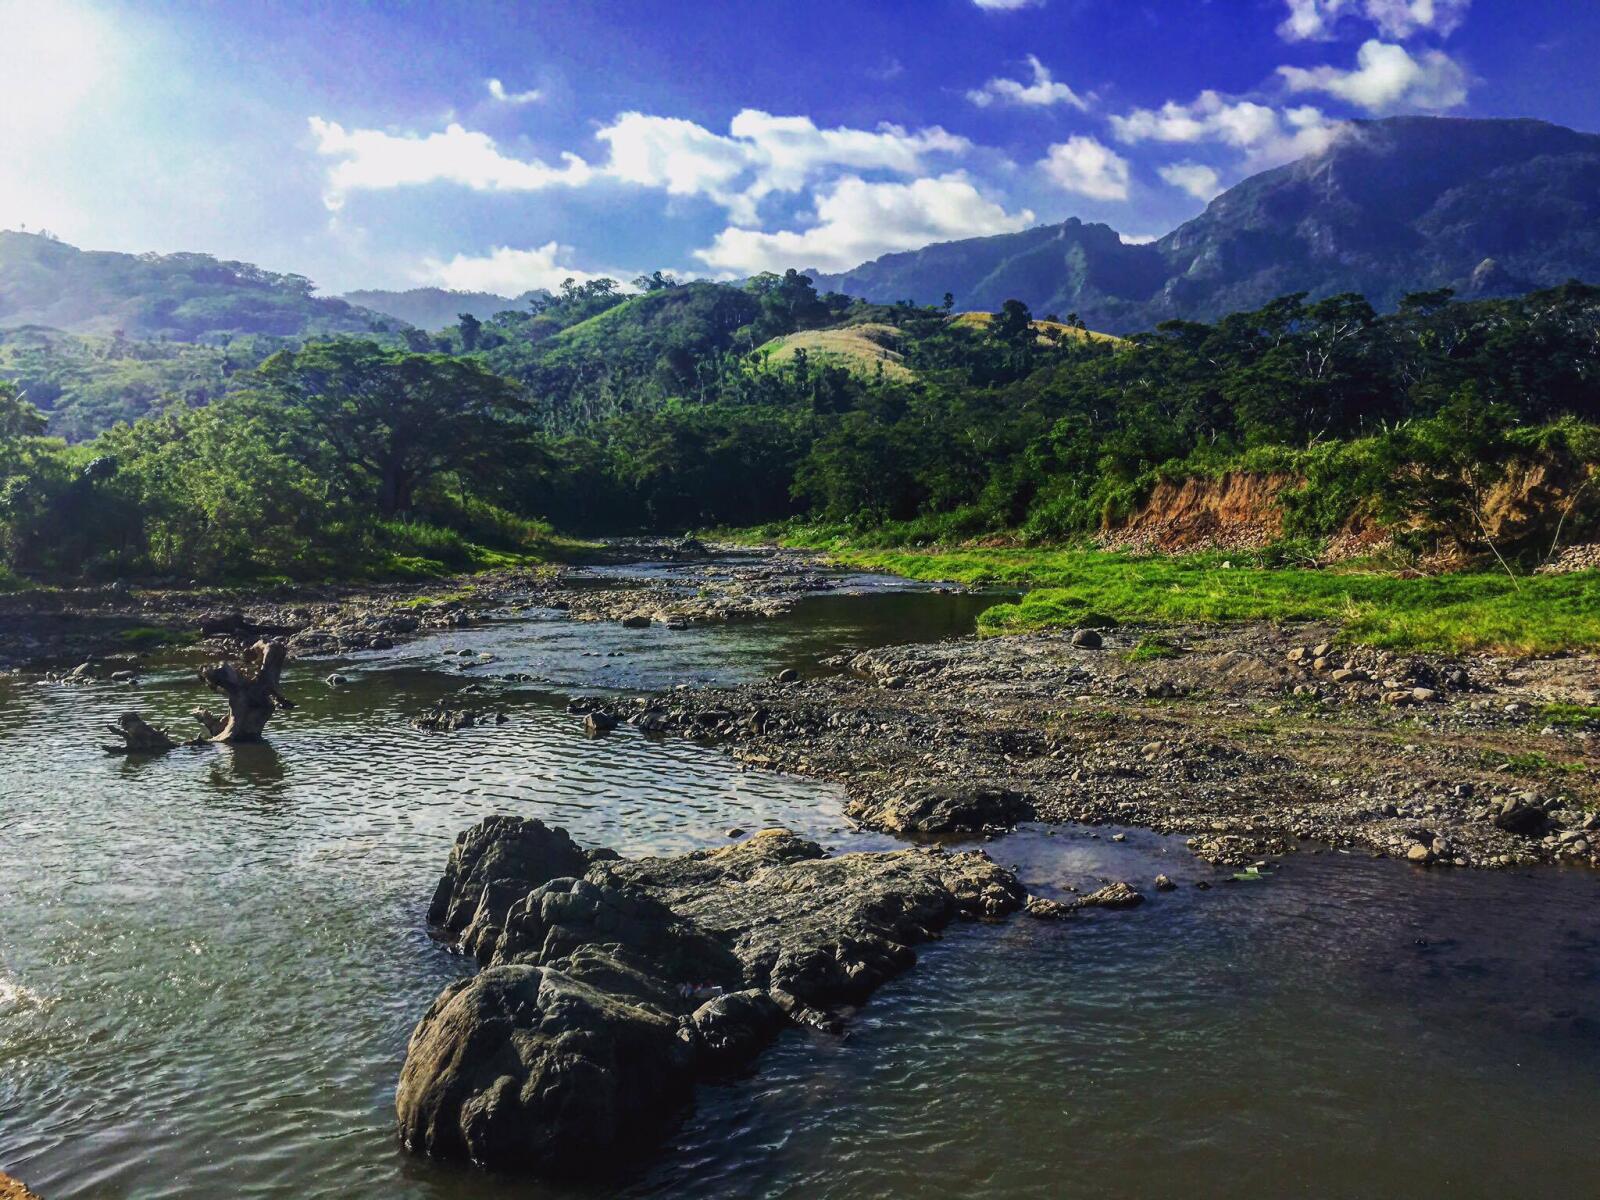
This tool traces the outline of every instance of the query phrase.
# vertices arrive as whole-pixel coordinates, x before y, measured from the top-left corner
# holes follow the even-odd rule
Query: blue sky
[[[309,275],[327,291],[430,283],[511,292],[601,273],[626,277],[655,267],[718,278],[793,265],[834,271],[890,250],[1079,217],[1106,222],[1131,239],[1157,236],[1201,210],[1212,194],[1253,172],[1326,147],[1349,119],[1404,113],[1539,117],[1590,131],[1600,127],[1600,4],[1574,0],[883,0],[451,3],[0,0],[0,43],[10,51],[0,107],[0,227],[47,228],[84,248],[204,251]]]

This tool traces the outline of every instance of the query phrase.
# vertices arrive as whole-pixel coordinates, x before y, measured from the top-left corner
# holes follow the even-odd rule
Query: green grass
[[[1513,774],[1521,776],[1535,776],[1556,773],[1581,773],[1585,769],[1581,764],[1555,760],[1540,752],[1524,752],[1513,754],[1490,752],[1482,755],[1480,760],[1483,766],[1492,770],[1506,769]]]
[[[1222,556],[1141,557],[1084,550],[976,549],[941,552],[843,550],[833,552],[845,564],[922,580],[1031,589],[1019,601],[990,608],[979,620],[981,633],[1002,634],[1081,625],[1098,616],[1158,624],[1320,620],[1341,623],[1344,639],[1377,647],[1450,652],[1487,650],[1526,654],[1600,649],[1600,572],[1518,578],[1488,572],[1422,577],[1340,570],[1222,568]]]
[[[1163,639],[1145,636],[1131,651],[1126,652],[1125,659],[1131,663],[1149,661],[1179,656],[1179,650]]]
[[[1592,726],[1600,726],[1600,706],[1553,703],[1544,706],[1541,710],[1541,716],[1550,724],[1558,727],[1577,728]]]

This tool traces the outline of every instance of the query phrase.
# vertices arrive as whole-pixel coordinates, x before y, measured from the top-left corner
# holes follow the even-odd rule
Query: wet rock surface
[[[38,1196],[19,1181],[0,1171],[0,1200],[39,1200]]]
[[[395,1102],[402,1137],[413,1151],[554,1175],[604,1175],[622,1158],[641,1153],[687,1102],[695,1082],[745,1064],[788,1023],[837,1031],[846,1009],[916,960],[913,948],[957,919],[1007,916],[1028,899],[1015,877],[982,854],[923,849],[829,856],[817,845],[783,830],[767,830],[732,846],[669,858],[621,859],[606,850],[582,850],[564,831],[522,818],[491,817],[460,836],[429,909],[429,919],[448,939],[487,965],[476,977],[450,985],[423,1017],[411,1039]]]
[[[1504,866],[1554,861],[1600,863],[1600,722],[1581,716],[1600,701],[1600,665],[1592,655],[1527,659],[1406,655],[1340,646],[1332,628],[1248,626],[1161,630],[1158,656],[1132,653],[1151,644],[1157,630],[1103,630],[1099,648],[1076,644],[1071,632],[893,647],[832,660],[836,674],[780,685],[680,689],[613,708],[644,731],[719,742],[747,765],[821,776],[845,787],[849,817],[876,830],[906,834],[993,833],[1025,820],[1141,826],[1186,835],[1199,858],[1238,867],[1303,848],[1357,849],[1432,866]]]

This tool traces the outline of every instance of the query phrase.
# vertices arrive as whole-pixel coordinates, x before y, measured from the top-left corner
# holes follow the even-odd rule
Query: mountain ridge
[[[818,287],[873,299],[938,303],[948,291],[959,308],[994,309],[1006,298],[1021,299],[1037,312],[1075,312],[1094,328],[1126,333],[1173,318],[1208,320],[1258,306],[1281,294],[1304,291],[1316,298],[1347,291],[1363,292],[1378,308],[1392,308],[1408,292],[1449,286],[1464,295],[1511,294],[1577,277],[1600,278],[1600,136],[1530,119],[1403,117],[1352,123],[1328,151],[1252,175],[1213,199],[1203,212],[1152,243],[1128,243],[1109,226],[1072,219],[1015,233],[955,241],[880,257],[839,274],[812,273]]]

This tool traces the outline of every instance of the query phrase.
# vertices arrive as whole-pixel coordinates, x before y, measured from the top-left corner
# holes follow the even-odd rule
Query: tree
[[[632,281],[633,286],[640,292],[647,293],[671,289],[680,286],[680,281],[674,276],[656,270],[648,274],[641,274]]]
[[[418,490],[443,472],[472,472],[480,479],[505,467],[519,430],[512,422],[528,408],[515,386],[471,360],[387,350],[370,342],[339,340],[274,354],[258,372],[265,397],[280,410],[294,453],[303,461],[327,461],[354,494],[373,492],[378,514],[385,519],[410,512]]]
[[[482,324],[472,313],[461,313],[458,317],[458,323],[464,352],[471,353],[477,350],[481,338]]]

